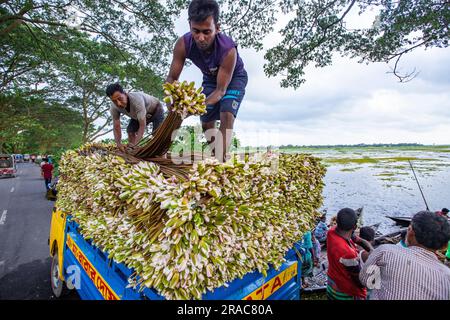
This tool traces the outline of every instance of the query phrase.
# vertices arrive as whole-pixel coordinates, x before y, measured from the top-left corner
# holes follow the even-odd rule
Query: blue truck
[[[165,298],[149,287],[141,291],[128,287],[128,278],[135,272],[122,263],[118,263],[108,258],[108,254],[104,252],[83,237],[78,230],[78,225],[70,216],[54,208],[52,214],[51,227],[49,240],[50,254],[52,258],[51,271],[51,283],[53,294],[57,297],[61,297],[70,289],[76,289],[81,299],[98,300],[162,300]],[[302,259],[300,243],[296,243],[292,249],[288,251],[285,257],[286,261],[279,270],[269,269],[266,277],[257,271],[247,274],[241,279],[236,279],[225,286],[216,289],[212,292],[208,292],[202,296],[202,300],[261,300],[265,299],[272,300],[300,300]]]

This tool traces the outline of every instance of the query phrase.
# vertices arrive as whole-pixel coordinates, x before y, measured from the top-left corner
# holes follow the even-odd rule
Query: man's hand
[[[352,239],[354,242],[362,247],[363,247],[363,249],[370,253],[370,252],[374,250],[374,249],[370,242],[366,240],[361,238],[361,237],[354,235],[353,234]]]
[[[128,151],[132,150],[136,148],[137,144],[132,143],[128,143],[126,146],[126,148]]]
[[[173,104],[169,103],[166,103],[167,110],[170,112],[172,112]]]

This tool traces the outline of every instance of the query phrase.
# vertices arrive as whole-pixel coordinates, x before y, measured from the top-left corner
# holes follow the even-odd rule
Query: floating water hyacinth
[[[201,299],[202,295],[256,270],[265,274],[271,265],[278,269],[284,261],[285,253],[303,236],[304,232],[313,228],[322,200],[323,178],[326,171],[317,158],[302,154],[267,155],[257,160],[247,157],[241,160],[236,157],[226,163],[220,163],[214,159],[207,159],[188,167],[183,167],[183,174],[172,175],[170,170],[161,170],[158,159],[131,164],[114,154],[111,148],[91,145],[76,151],[69,151],[61,158],[59,189],[57,207],[72,216],[79,224],[82,235],[106,252],[116,261],[134,269],[135,273],[129,280],[129,286],[142,290],[146,287],[152,288],[168,299]],[[166,169],[170,166],[166,160],[161,160]],[[171,168],[175,172],[178,166],[173,164]],[[276,159],[279,166],[272,166]]]

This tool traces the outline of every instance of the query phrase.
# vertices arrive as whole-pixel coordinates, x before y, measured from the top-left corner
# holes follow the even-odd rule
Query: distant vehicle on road
[[[16,163],[20,163],[24,161],[23,158],[24,160],[24,156],[21,154],[16,154],[14,155],[15,161]]]
[[[30,155],[28,154],[24,154],[23,158],[24,162],[29,162],[30,160]]]
[[[14,157],[12,155],[4,154],[0,154],[0,177],[3,177],[7,176],[11,177],[15,177],[17,171]]]

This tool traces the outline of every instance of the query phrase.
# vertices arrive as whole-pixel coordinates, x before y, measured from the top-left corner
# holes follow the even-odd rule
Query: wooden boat
[[[412,217],[408,217],[394,216],[385,216],[388,218],[396,222],[396,224],[401,226],[402,227],[408,227],[411,222]]]
[[[406,232],[407,228],[408,227],[404,227],[394,232],[377,237],[374,240],[374,246],[375,248],[380,245],[383,244],[396,244],[401,241],[402,237],[402,233]]]

